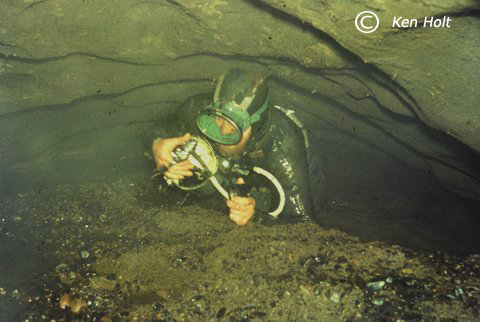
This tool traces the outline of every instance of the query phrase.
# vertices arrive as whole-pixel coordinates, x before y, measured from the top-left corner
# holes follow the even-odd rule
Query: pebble
[[[60,308],[63,309],[64,309],[70,306],[71,304],[72,299],[70,295],[68,293],[64,293],[60,298],[58,303]]]
[[[152,310],[155,312],[160,312],[164,307],[162,303],[156,303],[152,305]]]
[[[12,297],[17,299],[20,298],[21,295],[20,292],[16,289],[12,291]]]
[[[455,291],[455,295],[458,297],[464,295],[464,293],[462,289],[460,288],[456,288]]]
[[[334,290],[330,296],[330,300],[333,302],[338,304],[340,301],[342,294],[339,292],[335,292]]]
[[[97,276],[89,279],[89,285],[94,289],[102,289],[111,291],[114,290],[116,285],[116,281],[107,279],[107,278],[99,276]]]
[[[57,265],[55,269],[57,270],[55,271],[63,271],[67,270],[68,266],[64,263],[60,263],[62,264]]]
[[[377,306],[380,306],[384,304],[384,300],[382,299],[373,299],[372,301],[372,305],[373,304]]]
[[[367,287],[375,291],[381,290],[385,285],[385,281],[379,281],[375,282],[367,283]]]

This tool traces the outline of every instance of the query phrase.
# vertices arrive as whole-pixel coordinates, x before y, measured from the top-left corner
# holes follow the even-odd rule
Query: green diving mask
[[[264,104],[255,112],[251,116],[246,110],[241,108],[233,102],[229,102],[225,104],[218,102],[209,105],[200,112],[195,120],[198,128],[203,135],[215,142],[226,145],[233,145],[237,144],[241,141],[243,133],[253,124],[259,121],[263,112],[265,111],[268,105],[268,96]]]

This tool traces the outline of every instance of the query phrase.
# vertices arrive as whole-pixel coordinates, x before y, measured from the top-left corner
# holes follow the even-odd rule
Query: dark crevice
[[[261,60],[271,60],[276,65],[282,65],[295,68],[305,73],[322,77],[327,80],[340,86],[344,87],[345,85],[325,75],[330,75],[335,76],[342,75],[350,77],[358,81],[366,88],[373,93],[365,82],[352,72],[361,72],[353,67],[335,68],[308,67],[291,58],[276,56],[251,56],[238,54],[234,55],[226,55],[213,52],[202,52],[179,57],[175,59],[180,60],[200,56],[208,56],[218,58],[223,60],[242,61],[259,64],[267,68],[273,64],[264,62]],[[409,117],[395,112],[385,107],[381,104],[372,95],[365,97],[372,99],[382,111],[400,122],[408,122],[425,125],[422,121],[415,117]],[[375,79],[371,79],[375,83],[398,98],[404,107],[405,106],[408,110],[408,104],[394,91]],[[348,95],[350,95],[347,90],[343,91]],[[359,99],[353,96],[355,99]]]
[[[49,0],[38,0],[40,1],[33,2],[31,3],[23,9],[23,13],[24,12],[35,7],[36,6],[46,2],[47,1]]]
[[[21,48],[19,47],[18,46],[7,43],[0,41],[0,46],[2,46],[12,48]]]
[[[162,63],[143,63],[135,62],[113,58],[101,56],[89,53],[81,52],[73,52],[62,55],[49,57],[39,58],[20,57],[14,54],[9,55],[9,54],[0,53],[0,59],[8,61],[13,61],[28,64],[39,64],[53,62],[65,59],[76,56],[84,56],[89,58],[93,58],[112,62],[119,63],[127,64],[137,66],[162,66],[166,64]]]
[[[175,0],[166,0],[166,2],[170,4],[179,9],[181,13],[191,18],[201,25],[203,28],[203,22],[197,17],[191,13],[190,14],[189,10]]]
[[[80,104],[101,100],[110,99],[128,94],[134,91],[144,88],[155,86],[174,84],[197,83],[207,82],[211,82],[211,79],[202,78],[198,79],[185,79],[166,81],[161,81],[152,83],[148,83],[133,87],[121,92],[116,93],[94,94],[80,97],[69,102],[57,104],[49,105],[38,106],[20,110],[0,115],[0,120],[4,120],[8,119],[22,115],[41,112],[59,110],[68,109]]]
[[[356,97],[347,90],[343,91],[348,95],[356,100],[360,100],[365,99],[371,100],[378,109],[389,117],[398,122],[403,123],[420,124],[425,124],[416,117],[411,117],[403,115],[404,114],[397,113],[386,107],[382,104],[379,101],[375,96],[375,92],[360,78],[353,74],[344,74],[356,80],[369,90],[370,93],[362,97]],[[333,80],[329,78],[324,77],[336,83],[340,86],[344,86],[344,84]],[[387,89],[386,89],[389,93],[393,93]],[[405,106],[405,102],[402,102],[404,106]],[[398,96],[395,97],[399,98]]]
[[[327,102],[336,108],[341,109],[346,114],[350,116],[357,121],[362,122],[382,132],[386,136],[410,152],[420,157],[425,160],[436,162],[445,166],[446,167],[464,175],[476,181],[480,184],[480,179],[475,175],[445,161],[426,154],[405,142],[371,120],[367,119],[362,115],[351,110],[347,107],[331,98],[325,95],[317,93],[313,94],[301,87],[295,84],[279,78],[275,77],[275,81],[284,86],[293,89],[305,96],[322,100]],[[303,107],[298,107],[301,111],[306,111]]]
[[[109,100],[109,101],[118,106],[127,109],[139,109],[144,108],[148,106],[155,105],[171,104],[173,105],[180,104],[180,102],[175,100],[171,100],[157,101],[147,103],[139,105],[131,105],[120,103],[116,101],[113,98]]]
[[[330,73],[335,74],[339,71],[346,70],[357,70],[353,67],[346,66],[342,67],[332,67],[328,68],[312,67],[308,67],[289,57],[283,56],[260,55],[256,56],[241,54],[220,54],[222,53],[203,51],[205,52],[198,52],[182,56],[178,56],[173,60],[180,60],[203,56],[218,58],[224,60],[252,62],[258,64],[265,66],[265,67],[276,64],[281,65],[294,65],[298,68],[305,70],[316,70],[321,71],[326,74]],[[261,60],[267,60],[272,62],[270,63],[265,63]]]
[[[243,0],[247,3],[258,9],[269,13],[286,23],[301,29],[301,30],[310,32],[324,43],[328,45],[336,52],[338,56],[352,63],[356,68],[364,73],[366,77],[387,88],[398,97],[411,112],[412,114],[418,116],[419,112],[423,114],[420,107],[410,93],[402,86],[393,80],[391,78],[388,74],[372,63],[365,63],[361,57],[340,44],[337,40],[327,33],[317,28],[310,23],[303,21],[298,17],[292,14],[283,11],[261,1]],[[400,95],[401,93],[411,101],[415,108]],[[380,81],[376,78],[379,77],[383,82]],[[375,77],[370,74],[376,74]]]
[[[133,7],[144,4],[148,5],[165,6],[167,5],[165,4],[169,4],[172,6],[182,14],[187,16],[197,22],[202,28],[207,29],[203,26],[203,22],[197,17],[191,13],[189,11],[186,7],[174,0],[162,0],[158,1],[140,1],[133,4],[132,7]]]
[[[366,122],[363,114],[357,113],[351,110],[342,104],[336,101],[330,97],[322,94],[313,94],[301,87],[285,80],[276,77],[272,77],[273,81],[295,91],[300,95],[309,97],[310,99],[319,100],[327,102],[329,106],[342,109],[345,114],[357,121],[367,123],[368,126],[372,126],[372,123]],[[409,165],[406,161],[400,158],[396,155],[375,144],[368,140],[340,128],[326,120],[320,115],[309,109],[304,108],[298,105],[296,108],[307,114],[319,119],[331,127],[340,132],[365,144],[374,150],[387,155],[403,163]],[[408,149],[408,151],[413,153],[423,160],[422,156]],[[379,128],[374,122],[375,128]]]

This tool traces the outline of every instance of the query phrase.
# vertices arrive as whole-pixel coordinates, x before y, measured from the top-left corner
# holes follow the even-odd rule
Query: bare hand
[[[195,167],[190,161],[186,160],[176,164],[172,164],[173,158],[172,153],[177,146],[182,145],[189,141],[192,136],[188,133],[181,137],[167,138],[166,139],[158,138],[153,142],[152,149],[156,165],[159,170],[163,168],[167,169],[164,174],[167,178],[174,179],[182,179],[186,176],[192,176],[193,174],[191,170]]]
[[[238,225],[244,225],[248,223],[254,215],[255,211],[255,199],[251,197],[243,197],[235,196],[225,202],[230,211],[229,215],[230,219]]]

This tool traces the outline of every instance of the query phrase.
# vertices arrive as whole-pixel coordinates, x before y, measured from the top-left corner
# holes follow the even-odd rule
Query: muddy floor
[[[187,204],[179,207],[179,198],[167,198],[156,190],[151,181],[132,182],[123,180],[109,185],[94,184],[77,186],[61,186],[54,189],[1,198],[0,212],[1,272],[0,287],[0,320],[59,321],[121,321],[125,320],[176,321],[198,321],[213,320],[236,321],[298,321],[305,320],[328,321],[336,320],[473,321],[480,319],[480,255],[457,257],[441,253],[414,251],[377,242],[365,243],[338,231],[324,229],[315,224],[301,224],[266,226],[257,223],[239,229],[222,213]]]

